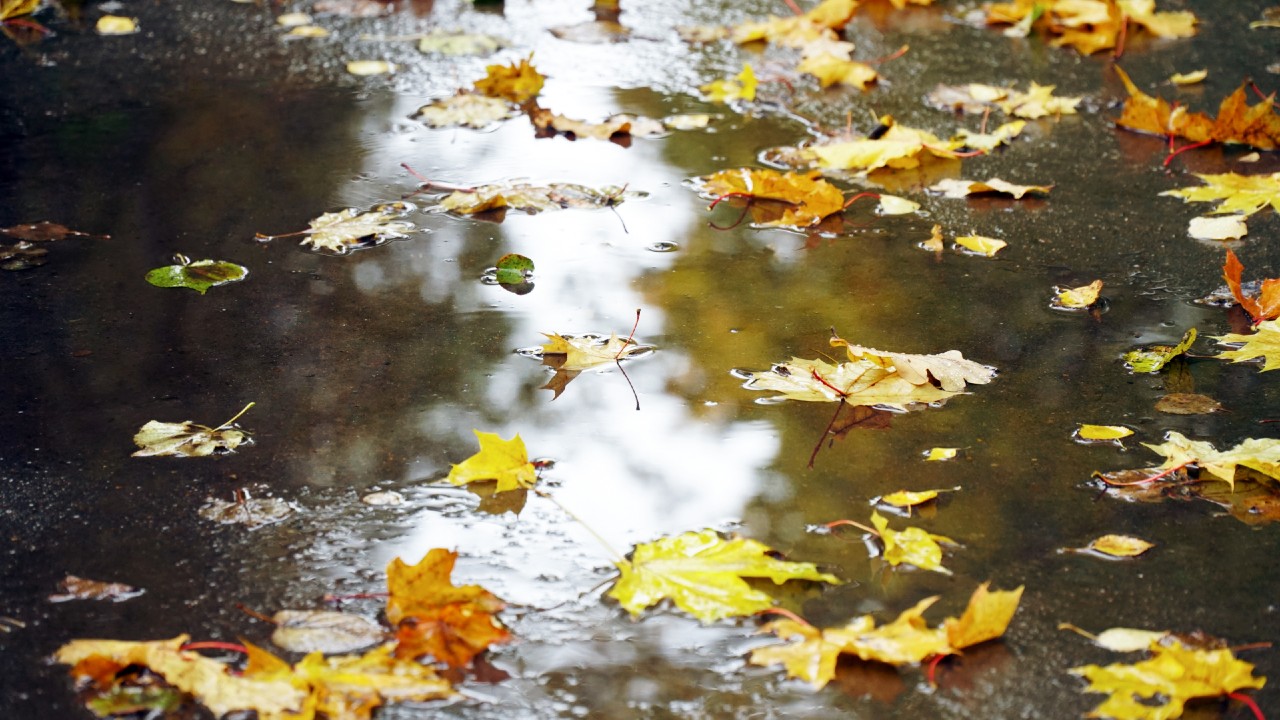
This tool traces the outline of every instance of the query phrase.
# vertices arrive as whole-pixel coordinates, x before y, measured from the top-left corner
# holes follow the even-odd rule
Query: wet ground
[[[0,227],[45,220],[112,238],[52,242],[46,266],[0,274],[0,355],[7,387],[0,401],[0,614],[26,625],[0,634],[0,716],[23,719],[83,717],[64,669],[44,660],[70,638],[267,640],[271,629],[234,608],[318,608],[323,594],[380,591],[387,561],[444,546],[460,552],[456,581],[481,584],[513,604],[503,616],[519,640],[490,654],[509,680],[463,685],[468,697],[448,705],[400,706],[384,718],[1070,718],[1099,702],[1067,668],[1114,659],[1056,624],[1202,631],[1238,644],[1278,641],[1280,529],[1243,523],[1204,503],[1131,504],[1098,497],[1091,472],[1159,464],[1141,445],[1173,429],[1225,449],[1249,437],[1274,437],[1280,387],[1256,367],[1196,359],[1178,368],[1176,385],[1218,398],[1230,412],[1189,417],[1156,413],[1154,403],[1175,380],[1127,373],[1118,357],[1138,344],[1176,341],[1188,326],[1212,336],[1231,329],[1227,311],[1190,302],[1219,285],[1223,249],[1185,234],[1198,209],[1157,193],[1195,183],[1189,172],[1276,172],[1274,153],[1242,165],[1247,149],[1214,147],[1180,155],[1164,168],[1166,142],[1112,128],[1124,92],[1105,54],[1090,58],[959,22],[970,6],[951,2],[899,12],[867,7],[848,29],[862,59],[912,46],[868,93],[798,87],[744,114],[700,100],[695,86],[753,63],[766,82],[783,64],[724,44],[689,50],[672,32],[677,24],[739,21],[786,9],[761,2],[623,4],[630,42],[589,46],[555,39],[546,28],[591,19],[585,4],[514,2],[481,10],[452,0],[404,6],[381,19],[316,14],[331,39],[283,40],[271,7],[186,1],[112,3],[142,22],[139,35],[100,38],[90,28],[107,5],[45,18],[55,34],[34,45],[0,45]],[[847,664],[823,692],[744,661],[763,642],[753,621],[702,625],[668,608],[634,621],[600,594],[613,566],[594,538],[552,503],[534,496],[519,515],[479,513],[474,494],[439,483],[451,466],[475,452],[472,428],[524,437],[532,455],[556,460],[543,485],[618,548],[703,526],[739,532],[838,574],[847,584],[789,600],[812,621],[830,626],[868,612],[887,620],[932,593],[944,596],[930,618],[957,614],[977,583],[1028,588],[1008,635],[943,665],[934,690],[919,669]],[[718,169],[755,164],[762,149],[807,138],[806,122],[833,128],[886,113],[944,136],[977,122],[927,108],[921,98],[937,83],[1027,84],[1033,80],[1085,98],[1081,115],[1035,121],[1011,148],[964,162],[965,177],[1056,185],[1044,201],[948,200],[905,188],[928,215],[882,218],[855,206],[843,231],[822,236],[730,225],[737,211],[709,211],[683,181]],[[834,406],[808,403],[761,404],[732,372],[825,352],[831,326],[856,343],[914,354],[956,349],[1001,371],[996,381],[937,408],[893,416],[889,429],[852,431],[808,461]],[[529,54],[548,79],[541,102],[566,115],[716,113],[712,128],[630,143],[537,138],[522,117],[489,132],[428,129],[409,119],[417,107],[480,78],[489,60],[421,56],[411,42],[362,42],[359,34],[400,35],[461,26],[510,38],[503,63]],[[419,235],[338,258],[306,251],[289,238],[260,244],[254,234],[298,231],[323,212],[396,200],[418,186],[401,162],[433,180],[465,185],[516,178],[623,186],[650,194],[610,210],[507,215],[501,224],[418,212]],[[1247,30],[1268,2],[1179,2],[1202,17],[1200,36],[1184,41],[1132,37],[1121,63],[1141,86],[1209,112],[1247,76],[1273,92],[1278,30]],[[963,543],[946,560],[954,575],[886,570],[854,535],[812,534],[810,524],[869,515],[868,499],[894,490],[962,486],[919,524]],[[542,343],[542,333],[628,333],[640,308],[637,338],[658,350],[626,366],[641,407],[620,372],[584,373],[552,402],[547,369],[513,351]],[[241,422],[255,444],[214,460],[131,458],[133,434],[149,419],[217,424],[254,400]],[[198,293],[150,286],[142,277],[178,252],[246,265],[247,281]],[[295,515],[259,529],[213,523],[197,514],[207,498],[231,499],[237,489],[292,502]],[[67,573],[145,587],[145,595],[120,603],[46,601]],[[1010,246],[992,259],[919,250],[932,225],[1004,238]],[[1280,275],[1276,217],[1260,214],[1238,249],[1251,277]],[[1106,533],[1136,534],[1158,545],[1138,561],[1118,562],[1058,552]],[[1053,285],[1079,285],[1103,278],[1108,310],[1094,316],[1049,309]],[[518,296],[479,278],[508,251],[536,261],[533,292]],[[1072,442],[1079,423],[1125,424],[1138,431],[1125,449]],[[378,57],[402,66],[393,77],[353,78],[344,62]],[[1186,90],[1162,84],[1171,73],[1205,67],[1209,81]],[[1273,648],[1244,655],[1278,685],[1280,654]],[[401,492],[405,505],[373,508],[359,499],[375,489]],[[935,445],[964,448],[953,462],[925,463],[919,454]],[[1248,717],[1246,708],[1212,704],[1195,717]],[[1280,689],[1254,694],[1263,710],[1280,711]],[[346,606],[373,616],[379,601]]]

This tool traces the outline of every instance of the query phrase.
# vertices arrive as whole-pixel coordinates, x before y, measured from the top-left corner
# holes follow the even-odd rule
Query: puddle
[[[688,49],[671,35],[672,24],[742,21],[781,8],[661,3],[623,7],[634,37],[626,43],[575,46],[543,30],[590,19],[584,9],[510,1],[501,13],[444,1],[376,20],[332,19],[340,40],[280,43],[264,8],[176,4],[128,38],[105,39],[68,28],[38,46],[0,48],[0,91],[15,102],[1,112],[0,227],[46,219],[109,238],[51,242],[45,266],[0,274],[4,450],[0,455],[0,613],[26,625],[0,634],[7,717],[79,717],[66,673],[41,661],[71,637],[268,639],[271,629],[235,609],[317,609],[324,594],[378,592],[391,558],[415,561],[433,547],[459,551],[455,582],[481,584],[512,604],[504,616],[518,640],[490,654],[510,680],[470,686],[454,704],[391,707],[381,717],[988,718],[1081,716],[1098,702],[1066,668],[1110,659],[1056,624],[1202,630],[1238,644],[1276,641],[1276,527],[1250,527],[1199,503],[1132,504],[1096,498],[1091,472],[1159,464],[1141,445],[1173,429],[1225,449],[1247,437],[1273,437],[1276,380],[1251,367],[1193,360],[1188,391],[1210,394],[1231,412],[1187,417],[1156,413],[1164,377],[1128,375],[1119,356],[1136,346],[1228,331],[1226,311],[1191,303],[1220,284],[1221,250],[1185,236],[1193,209],[1157,194],[1198,174],[1239,169],[1234,149],[1185,153],[1164,169],[1165,142],[1112,129],[1122,89],[1105,62],[951,22],[952,7],[861,15],[850,28],[861,58],[912,48],[872,91],[807,93],[791,111],[742,115],[697,99],[693,86],[735,73],[754,50]],[[849,663],[821,693],[744,660],[762,639],[753,620],[705,625],[665,609],[634,621],[602,596],[613,549],[703,527],[739,532],[838,574],[847,584],[791,600],[816,624],[839,624],[866,612],[885,620],[932,593],[944,596],[928,617],[955,615],[978,582],[1028,589],[1008,636],[943,664],[934,690],[919,671]],[[906,190],[928,216],[880,217],[855,205],[845,232],[810,235],[733,223],[739,209],[708,206],[684,184],[692,176],[759,163],[761,151],[883,113],[944,135],[977,122],[928,109],[921,100],[937,83],[1033,81],[1089,98],[1082,115],[1036,121],[1011,149],[964,162],[965,175],[1056,185],[1047,200],[946,199]],[[420,106],[479,76],[488,61],[421,56],[409,42],[376,48],[405,70],[388,79],[347,77],[344,58],[371,50],[358,33],[413,34],[456,17],[464,28],[503,34],[549,76],[543,104],[572,117],[714,113],[713,129],[619,143],[537,138],[521,117],[490,131],[431,130],[408,119]],[[742,377],[793,357],[822,357],[832,327],[851,342],[915,354],[957,349],[1001,374],[938,407],[890,415],[887,429],[856,429],[818,451],[833,405],[761,402]],[[259,244],[254,235],[297,232],[322,213],[400,201],[421,182],[401,164],[434,181],[466,185],[518,179],[623,186],[649,194],[606,209],[507,214],[500,223],[419,211],[410,217],[424,232],[338,257],[308,251],[290,237]],[[1211,80],[1187,98],[1197,108],[1233,90],[1243,71],[1273,90],[1264,31],[1239,30],[1260,8],[1197,6],[1207,22],[1195,40],[1135,43],[1122,62],[1134,77],[1208,66]],[[855,533],[809,533],[809,525],[870,517],[869,499],[899,490],[959,487],[923,526],[962,544],[946,556],[953,576],[881,568]],[[441,483],[451,467],[476,451],[473,428],[524,439],[531,456],[555,459],[541,485],[601,537],[534,494],[519,515],[478,513],[475,494]],[[628,335],[640,310],[635,336],[658,349],[640,360],[577,375],[553,401],[552,370],[513,352],[545,342],[543,333]],[[218,459],[131,458],[133,434],[147,421],[216,423],[254,401],[240,422],[255,444]],[[177,253],[247,266],[246,280],[199,293],[148,285],[143,277]],[[203,520],[200,505],[250,486],[299,511],[254,529]],[[67,573],[146,588],[126,603],[47,603],[44,599]],[[1106,533],[1139,535],[1157,546],[1138,562],[1112,563],[1056,552]],[[1008,241],[993,259],[919,250],[933,224]],[[1251,217],[1247,273],[1277,274],[1274,214]],[[1082,285],[1103,278],[1106,315],[1051,310],[1053,287]],[[507,252],[533,259],[536,282],[522,295],[479,279]],[[1073,443],[1082,422],[1135,429],[1124,448]],[[926,463],[920,454],[938,446],[961,449],[952,462]],[[1246,658],[1274,677],[1280,664],[1264,650]],[[373,491],[399,493],[403,504],[362,504]],[[1253,695],[1264,708],[1280,702],[1271,686]],[[1249,172],[1275,172],[1278,160],[1266,154]],[[377,599],[346,608],[375,615]]]

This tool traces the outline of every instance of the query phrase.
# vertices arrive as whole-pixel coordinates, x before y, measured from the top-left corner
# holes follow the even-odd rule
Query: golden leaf
[[[477,92],[492,97],[501,98],[520,104],[537,96],[544,85],[544,78],[531,63],[532,55],[516,64],[506,65],[493,64],[486,67],[486,76],[476,81],[473,86]]]
[[[1169,431],[1165,437],[1165,442],[1158,445],[1143,443],[1146,447],[1167,459],[1160,469],[1171,469],[1191,464],[1198,465],[1202,472],[1202,480],[1206,473],[1234,487],[1234,478],[1238,466],[1243,466],[1280,481],[1280,439],[1269,438],[1263,439],[1249,438],[1227,451],[1217,451],[1211,443],[1191,440],[1175,431]]]
[[[368,76],[394,73],[396,70],[396,65],[387,61],[377,60],[361,60],[357,61],[349,61],[346,65],[347,72],[353,75],[362,76]]]
[[[882,351],[859,345],[854,345],[835,335],[828,342],[833,347],[844,347],[851,361],[867,361],[892,371],[913,385],[928,385],[931,377],[946,391],[955,392],[962,391],[967,383],[988,384],[995,376],[997,369],[965,359],[960,351],[952,350],[932,355],[908,354]]]
[[[849,362],[833,365],[823,360],[811,360],[792,358],[789,362],[775,364],[769,371],[754,373],[744,385],[747,389],[778,392],[781,396],[792,400],[826,402],[843,401],[851,405],[869,406],[873,405],[905,411],[910,403],[935,403],[958,394],[929,384],[918,384],[910,382],[893,371],[868,361]]]
[[[751,101],[755,99],[757,81],[750,64],[744,64],[743,69],[735,78],[715,80],[700,87],[700,91],[706,95],[708,100],[713,102],[726,103],[738,100]]]
[[[1103,554],[1108,556],[1120,558],[1137,557],[1153,547],[1154,544],[1136,537],[1108,534],[1097,538],[1089,543],[1085,550]]]
[[[989,582],[978,585],[971,597],[965,611],[959,619],[948,618],[944,622],[948,642],[953,652],[984,642],[1001,637],[1007,629],[1018,607],[1023,591],[1022,585],[1011,591],[989,591]]]
[[[704,196],[718,199],[722,197],[758,199],[784,202],[792,205],[783,211],[779,218],[764,224],[802,228],[818,224],[823,218],[844,210],[844,197],[839,188],[821,178],[817,172],[804,173],[784,172],[768,169],[739,168],[721,171],[695,179],[695,185]]]
[[[1103,280],[1096,280],[1087,285],[1073,288],[1055,288],[1056,294],[1052,302],[1053,307],[1069,309],[1082,309],[1090,307],[1098,301],[1103,284]]]
[[[1218,354],[1216,358],[1242,362],[1261,357],[1265,360],[1261,371],[1280,369],[1280,321],[1268,320],[1258,324],[1255,334],[1248,335],[1231,333],[1215,337],[1219,344],[1231,346],[1235,348]]]
[[[1046,195],[1052,190],[1053,186],[1026,185],[1019,185],[1007,182],[999,178],[992,178],[985,181],[972,181],[960,179],[943,179],[928,189],[949,198],[963,198],[970,195],[990,193],[1010,195],[1016,199],[1021,199],[1030,192],[1039,195]]]
[[[1007,246],[1007,242],[994,238],[977,235],[969,235],[955,237],[955,242],[962,247],[976,254],[984,255],[988,257],[994,256],[999,251]]]
[[[1238,213],[1246,216],[1251,215],[1268,206],[1272,207],[1274,212],[1280,212],[1280,172],[1263,175],[1240,175],[1235,173],[1196,175],[1205,185],[1165,191],[1159,195],[1179,197],[1188,202],[1219,202],[1211,213],[1216,214]]]
[[[866,91],[870,84],[876,81],[879,75],[868,65],[829,53],[821,53],[803,58],[797,68],[799,72],[809,74],[817,78],[821,87],[825,88],[835,84],[844,84]]]
[[[754,649],[749,658],[750,664],[763,666],[782,664],[790,677],[802,679],[819,689],[825,686],[834,676],[837,659],[843,648],[843,643],[828,640],[822,630],[788,619],[783,619],[768,623],[760,628],[760,632],[771,632],[783,640],[799,640],[790,644],[772,645]]]
[[[529,461],[525,445],[518,434],[510,440],[504,440],[496,434],[472,429],[480,443],[480,451],[461,463],[453,465],[448,476],[448,481],[455,485],[461,485],[473,482],[492,480],[497,482],[496,490],[500,492],[533,487],[537,481],[536,469]]]
[[[882,558],[891,565],[907,564],[918,568],[950,575],[952,573],[942,566],[942,549],[939,542],[954,544],[952,540],[944,536],[931,534],[917,527],[910,527],[901,531],[889,530],[887,519],[874,511],[871,520],[884,547]]]
[[[1120,426],[1110,426],[1083,424],[1074,432],[1077,438],[1088,441],[1115,441],[1133,435],[1134,431],[1128,427]]]

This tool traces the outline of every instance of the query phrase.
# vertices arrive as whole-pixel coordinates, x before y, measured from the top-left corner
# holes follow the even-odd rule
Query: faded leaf
[[[1156,345],[1147,348],[1128,351],[1122,358],[1132,372],[1139,373],[1152,373],[1160,371],[1170,361],[1186,352],[1197,339],[1197,328],[1190,328],[1184,334],[1181,340],[1176,346]]]
[[[538,95],[544,84],[544,76],[538,72],[530,62],[532,56],[520,60],[518,64],[508,65],[493,64],[486,67],[486,76],[474,83],[475,90],[484,95],[497,98],[501,98],[520,104],[532,99]]]
[[[192,695],[218,717],[230,712],[241,710],[256,710],[261,713],[299,712],[306,694],[285,680],[238,677],[230,673],[228,666],[195,653],[179,649],[190,639],[185,634],[170,640],[139,642],[104,640],[74,640],[62,646],[55,655],[55,662],[75,666],[96,656],[123,665],[140,664],[161,676],[171,685]]]
[[[1111,534],[1095,538],[1084,550],[1119,558],[1137,557],[1153,547],[1154,544],[1135,537]]]
[[[453,192],[441,200],[437,207],[439,211],[468,215],[508,208],[534,214],[539,212],[574,208],[583,209],[593,209],[618,206],[627,200],[646,197],[648,193],[629,191],[624,187],[606,186],[598,188],[566,183],[552,183],[541,185],[522,183],[496,183]]]
[[[583,371],[642,355],[652,351],[653,347],[611,334],[608,339],[593,334],[567,335],[543,333],[550,340],[541,347],[541,354],[544,359],[550,356],[563,356],[563,361],[556,364],[557,369],[568,371]]]
[[[277,625],[271,636],[271,642],[285,651],[302,653],[319,652],[326,654],[348,653],[382,643],[386,634],[381,625],[363,616],[333,611],[280,610],[270,618]]]
[[[1135,434],[1132,429],[1122,426],[1110,426],[1083,424],[1075,432],[1076,437],[1082,440],[1108,442],[1125,438]]]
[[[992,193],[1009,195],[1016,199],[1021,199],[1029,193],[1041,195],[1046,195],[1052,190],[1053,186],[1041,186],[1019,185],[1009,183],[998,178],[992,178],[985,181],[972,181],[960,179],[943,179],[928,189],[948,198],[962,198],[972,195]]]
[[[965,249],[973,253],[989,257],[993,256],[1008,245],[1005,241],[989,237],[977,235],[969,235],[955,237],[956,244]]]
[[[628,114],[615,114],[596,122],[578,120],[554,113],[541,107],[534,107],[529,112],[530,120],[538,132],[540,137],[551,137],[562,135],[570,139],[587,138],[606,140],[622,137],[653,137],[665,134],[669,131],[662,121]]]
[[[379,60],[358,60],[347,62],[346,69],[349,74],[360,76],[369,76],[387,74],[392,74],[397,70],[396,65],[387,61]]]
[[[195,290],[204,295],[209,288],[242,280],[247,276],[248,270],[242,266],[226,261],[215,261],[208,259],[192,262],[186,261],[186,258],[179,256],[180,260],[185,261],[178,264],[153,269],[147,273],[146,279],[149,283],[158,287],[183,287]]]
[[[113,602],[121,602],[141,595],[146,591],[122,583],[95,581],[68,574],[63,580],[59,581],[58,592],[46,598],[51,602],[64,602],[72,600],[105,600]]]
[[[897,196],[880,193],[878,201],[878,212],[882,215],[898,215],[916,212],[921,207],[918,203]]]
[[[875,362],[864,360],[833,365],[823,360],[809,360],[793,358],[787,362],[775,364],[769,371],[752,373],[744,387],[751,390],[777,392],[782,397],[793,400],[824,402],[843,402],[857,406],[878,406],[905,411],[910,404],[939,402],[959,393],[924,383],[913,383],[901,377],[898,373]]]
[[[325,28],[313,25],[302,25],[291,28],[285,35],[294,37],[315,38],[321,38],[330,36],[330,32]]]
[[[956,112],[981,113],[992,107],[998,108],[1007,115],[1029,119],[1033,119],[1053,115],[1076,114],[1076,109],[1083,97],[1059,97],[1053,95],[1054,86],[1042,86],[1032,82],[1027,91],[979,84],[971,84],[956,86],[939,85],[926,97],[926,101],[935,108]]]
[[[1157,411],[1169,414],[1184,415],[1207,414],[1222,411],[1223,407],[1219,402],[1208,396],[1190,393],[1170,393],[1159,398],[1155,405]]]
[[[247,491],[239,490],[234,500],[230,501],[218,498],[208,498],[198,511],[199,516],[207,520],[224,524],[242,525],[251,530],[279,522],[296,512],[294,505],[280,498],[270,497],[249,497]]]
[[[960,351],[952,350],[932,355],[923,355],[888,352],[853,344],[833,334],[828,343],[833,347],[844,347],[851,361],[867,361],[893,372],[913,385],[929,385],[931,378],[939,384],[944,391],[955,392],[963,391],[967,383],[978,384],[989,384],[996,374],[996,369],[964,358]]]
[[[818,173],[781,172],[769,169],[741,168],[721,171],[694,179],[695,188],[706,197],[717,199],[725,197],[782,201],[790,205],[777,220],[766,224],[802,228],[818,224],[824,217],[843,211],[845,198],[839,188],[820,178]]]
[[[1186,73],[1176,73],[1169,78],[1173,84],[1182,86],[1198,84],[1204,81],[1207,77],[1208,73],[1207,69],[1202,69]]]
[[[1188,224],[1188,234],[1195,239],[1223,241],[1239,239],[1247,234],[1247,227],[1243,221],[1244,216],[1224,216],[1220,217],[1195,217]]]
[[[510,641],[510,632],[493,616],[505,607],[505,603],[483,587],[475,585],[454,586],[450,578],[458,553],[434,548],[414,567],[397,558],[387,566],[387,579],[389,594],[386,612],[387,620],[397,628],[396,658],[408,659],[428,655],[452,667],[465,667],[490,645]]]
[[[1280,320],[1267,320],[1257,324],[1257,332],[1251,335],[1243,335],[1236,333],[1213,336],[1219,345],[1226,345],[1233,348],[1213,356],[1219,359],[1234,362],[1246,362],[1259,358],[1263,359],[1262,372],[1280,368]]]
[[[1087,285],[1073,288],[1055,288],[1056,295],[1051,302],[1053,307],[1063,309],[1087,309],[1098,301],[1103,284],[1103,280],[1096,280]]]
[[[1280,439],[1246,439],[1230,450],[1218,451],[1208,442],[1191,440],[1175,431],[1169,431],[1165,437],[1165,442],[1158,445],[1142,443],[1146,447],[1167,459],[1161,467],[1162,471],[1195,463],[1201,470],[1201,480],[1205,473],[1234,487],[1236,473],[1239,466],[1252,469],[1268,477],[1280,480]]]
[[[460,93],[439,99],[420,107],[412,117],[433,128],[456,127],[465,127],[482,129],[520,114],[520,109],[507,100],[474,93]]]
[[[110,15],[105,15],[100,17],[95,25],[95,31],[100,35],[127,35],[137,33],[139,30],[136,18]]]
[[[709,101],[723,103],[727,103],[739,100],[750,101],[755,100],[757,81],[750,64],[744,64],[743,69],[738,75],[732,78],[716,80],[704,85],[699,88]]]
[[[884,546],[882,556],[885,561],[894,566],[905,564],[922,569],[950,575],[952,573],[942,566],[942,549],[939,543],[955,544],[953,540],[944,536],[929,533],[917,527],[910,527],[901,531],[889,530],[887,519],[873,511],[871,519]]]
[[[1091,712],[1091,716],[1113,718],[1117,720],[1166,720],[1181,716],[1186,702],[1193,699],[1226,695],[1243,689],[1264,687],[1265,678],[1252,676],[1254,666],[1238,659],[1227,649],[1205,650],[1188,649],[1174,638],[1165,643],[1151,645],[1152,658],[1130,665],[1116,663],[1105,667],[1090,665],[1073,668],[1069,671],[1090,681],[1087,691],[1108,694],[1109,698]]]
[[[496,481],[499,492],[534,486],[538,480],[536,469],[529,461],[524,443],[518,434],[510,440],[503,440],[497,434],[473,430],[480,444],[480,451],[461,463],[452,466],[448,479],[454,486],[481,481]]]
[[[418,51],[428,54],[437,54],[449,56],[478,56],[489,55],[506,46],[506,41],[495,36],[457,31],[447,31],[437,28],[418,40]]]
[[[1111,628],[1095,635],[1069,623],[1059,623],[1058,630],[1070,630],[1088,638],[1100,647],[1116,652],[1134,652],[1147,650],[1155,643],[1170,635],[1169,631],[1152,631],[1128,628]]]
[[[251,407],[252,402],[232,419],[216,428],[212,428],[187,421],[179,423],[167,423],[152,420],[145,424],[133,438],[140,449],[132,454],[133,457],[164,456],[208,456],[215,452],[232,452],[247,439],[248,433],[237,429],[232,423]]]
[[[412,204],[397,202],[377,206],[364,213],[352,207],[337,212],[326,213],[310,222],[310,228],[303,232],[308,235],[300,243],[341,255],[354,250],[382,244],[393,239],[401,239],[420,230],[411,222],[400,219],[416,209]]]
[[[750,615],[773,606],[775,601],[770,595],[749,585],[745,578],[767,578],[779,585],[790,580],[806,580],[840,584],[839,578],[819,571],[813,564],[783,561],[772,557],[770,548],[756,541],[740,537],[724,538],[711,529],[664,538],[635,546],[631,558],[617,563],[621,575],[608,595],[634,616],[665,599],[671,599],[676,606],[705,623],[729,617]]]
[[[815,167],[832,170],[847,170],[867,172],[881,168],[898,170],[920,167],[925,155],[949,158],[956,158],[956,150],[963,145],[963,139],[943,140],[931,133],[896,124],[892,118],[886,116],[880,120],[884,132],[877,131],[871,136],[822,142],[800,149],[797,154],[801,160]]]

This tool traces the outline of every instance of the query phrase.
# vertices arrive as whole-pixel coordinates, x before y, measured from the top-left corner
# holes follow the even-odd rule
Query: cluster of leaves
[[[1199,239],[1224,240],[1238,239],[1248,233],[1243,219],[1269,206],[1275,211],[1280,210],[1280,173],[1248,176],[1233,173],[1210,175],[1195,175],[1206,185],[1166,191],[1160,194],[1181,198],[1187,202],[1215,202],[1219,203],[1208,216],[1194,218],[1190,221],[1189,234]],[[1280,134],[1280,118],[1277,118],[1276,129]]]
[[[1184,38],[1195,34],[1196,17],[1189,11],[1157,12],[1155,0],[1015,0],[986,5],[986,19],[989,24],[1007,26],[1004,34],[1014,37],[1024,37],[1035,31],[1047,34],[1052,45],[1072,47],[1085,55],[1116,48],[1121,45],[1129,26],[1141,27],[1155,37]]]
[[[1272,100],[1266,99],[1256,105],[1250,106],[1247,100],[1246,83],[1222,101],[1216,118],[1201,113],[1191,112],[1180,106],[1176,107],[1164,99],[1148,95],[1138,88],[1124,71],[1117,66],[1116,70],[1129,94],[1116,125],[1132,130],[1167,137],[1180,137],[1195,143],[1231,143],[1249,145],[1266,151],[1280,148],[1280,116],[1276,115]]]
[[[62,225],[46,221],[6,227],[0,229],[0,236],[14,240],[12,245],[0,245],[0,269],[11,271],[28,269],[44,265],[47,261],[48,250],[42,244],[71,237],[77,237],[108,240],[109,236],[97,236],[82,232],[72,230]],[[0,21],[5,17],[0,12]]]

